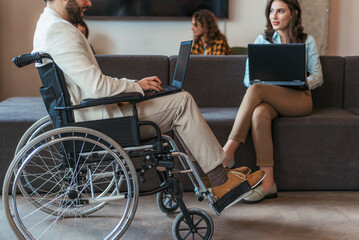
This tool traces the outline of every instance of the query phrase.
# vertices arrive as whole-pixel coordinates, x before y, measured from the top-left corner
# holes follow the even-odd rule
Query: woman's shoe
[[[245,203],[251,204],[254,203],[258,203],[265,199],[277,198],[277,187],[275,183],[274,183],[272,187],[269,191],[265,192],[263,191],[263,187],[261,186],[256,187],[251,194],[243,199],[242,202]]]

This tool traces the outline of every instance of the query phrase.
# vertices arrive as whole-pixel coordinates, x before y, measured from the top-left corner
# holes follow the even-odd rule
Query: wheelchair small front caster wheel
[[[187,222],[183,213],[178,214],[174,221],[172,225],[172,235],[175,240],[196,239],[208,240],[212,238],[214,227],[213,222],[211,218],[208,213],[201,209],[196,208],[188,209],[191,219],[193,223],[193,227]]]
[[[162,191],[161,190],[158,194],[157,192],[157,204],[160,210],[164,213],[169,214],[175,212],[179,207],[174,195],[171,193],[170,189],[166,189]],[[183,190],[182,185],[180,185],[181,191],[181,198],[182,196]],[[161,187],[165,184],[167,183],[165,182],[164,181],[161,185]]]

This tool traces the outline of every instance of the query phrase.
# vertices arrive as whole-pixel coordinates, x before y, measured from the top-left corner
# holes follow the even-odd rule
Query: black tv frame
[[[143,15],[135,13],[137,15],[125,15],[127,16],[115,15],[113,13],[114,11],[118,11],[119,4],[121,3],[121,0],[92,0],[92,7],[88,9],[85,13],[85,19],[98,19],[113,20],[117,19],[122,20],[186,20],[190,19],[193,13],[198,10],[204,8],[208,9],[208,5],[206,6],[202,4],[192,8],[184,15],[171,16],[153,15]],[[217,8],[217,10],[209,9],[220,19],[229,19],[229,0],[206,0],[215,4],[221,4]],[[137,3],[141,1],[146,2],[150,4],[155,2],[155,1],[159,2],[163,1],[166,2],[166,0],[126,0],[130,2],[133,1]],[[188,4],[197,4],[192,2],[193,0],[182,0]],[[172,2],[174,4],[181,0],[167,0],[168,2]],[[197,0],[198,5],[199,4],[205,0]],[[102,6],[98,7],[98,4],[102,4]],[[102,13],[105,9],[107,12]],[[224,10],[219,9],[224,7]],[[220,11],[224,12],[224,14],[219,12]],[[107,11],[106,9],[111,9]]]

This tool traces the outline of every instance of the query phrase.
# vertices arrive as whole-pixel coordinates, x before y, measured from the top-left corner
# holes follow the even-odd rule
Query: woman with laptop
[[[250,85],[249,80],[249,74],[248,59],[244,79],[244,83],[248,88],[239,109],[231,132],[227,142],[224,147],[224,151],[227,153],[228,157],[233,159],[236,150],[245,140],[249,130],[251,128],[256,153],[257,165],[266,172],[266,176],[261,185],[256,188],[251,195],[244,198],[243,202],[248,203],[256,203],[268,198],[273,198],[277,197],[277,188],[273,176],[273,168],[274,164],[273,153],[273,147],[271,131],[271,121],[279,115],[292,117],[308,115],[312,112],[312,103],[311,90],[322,85],[323,81],[321,66],[315,41],[313,37],[303,32],[301,13],[301,8],[297,0],[269,0],[267,4],[265,14],[266,14],[267,24],[265,32],[257,37],[254,44],[280,44],[305,43],[306,57],[306,71],[308,75],[306,79],[307,90],[303,90],[268,84],[256,84]],[[222,162],[226,166],[230,166],[231,162]],[[234,159],[231,164],[234,165]]]

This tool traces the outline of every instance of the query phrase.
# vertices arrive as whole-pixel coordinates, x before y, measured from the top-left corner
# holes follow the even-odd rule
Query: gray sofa
[[[323,86],[313,91],[314,109],[311,115],[297,118],[279,117],[273,121],[273,130],[275,169],[275,180],[280,190],[359,190],[359,166],[357,162],[359,157],[359,94],[359,57],[321,56],[324,78]],[[242,82],[246,56],[191,56],[184,88],[194,96],[205,119],[222,145],[226,142],[238,108],[246,90]],[[0,185],[11,160],[17,143],[24,132],[31,124],[46,114],[44,106],[40,98],[10,98],[0,103]],[[113,76],[139,79],[146,76],[155,75],[159,76],[166,86],[172,77],[176,60],[175,56],[168,57],[164,56],[112,56],[98,55],[98,61],[104,73]],[[250,132],[245,143],[236,153],[236,166],[245,165],[256,170],[255,155]],[[147,173],[147,183],[141,185],[142,189],[151,188],[157,180],[152,181],[153,173]],[[185,177],[183,183],[186,190],[190,190],[191,186]]]

